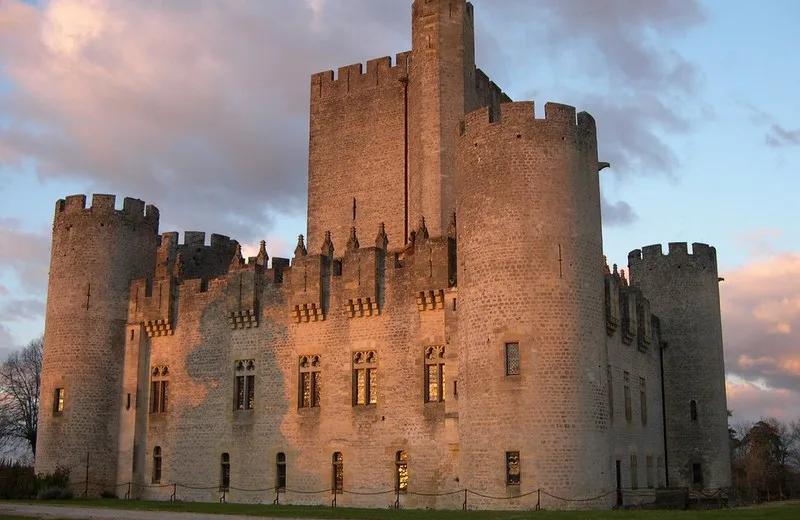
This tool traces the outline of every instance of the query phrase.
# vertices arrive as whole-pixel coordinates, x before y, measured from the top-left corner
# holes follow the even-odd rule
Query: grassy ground
[[[319,507],[232,504],[175,502],[150,502],[130,500],[75,500],[67,501],[37,502],[42,505],[60,505],[78,507],[93,507],[203,513],[218,513],[259,516],[362,520],[415,520],[419,519],[440,520],[512,520],[527,519],[580,520],[731,520],[800,520],[800,501],[786,502],[754,507],[706,511],[575,511],[571,512],[557,511],[519,511],[515,512],[483,511],[361,509]]]

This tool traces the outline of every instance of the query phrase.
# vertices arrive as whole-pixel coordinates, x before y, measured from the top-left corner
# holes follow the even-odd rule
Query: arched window
[[[220,491],[228,491],[230,486],[230,457],[228,453],[222,453],[220,461]]]
[[[161,480],[162,466],[162,452],[160,446],[156,446],[153,450],[153,457],[152,480],[152,484],[160,484]]]
[[[343,489],[343,456],[341,452],[334,452],[332,459],[332,466],[333,470],[332,475],[332,487],[334,493],[341,493]]]
[[[286,485],[287,476],[286,459],[285,453],[281,452],[276,455],[276,487],[278,491],[285,491]]]
[[[408,468],[407,455],[406,451],[398,451],[396,454],[396,488],[399,492],[403,493],[407,492],[408,482]]]
[[[697,421],[698,419],[698,415],[697,404],[696,400],[691,400],[690,403],[690,413],[691,421]]]

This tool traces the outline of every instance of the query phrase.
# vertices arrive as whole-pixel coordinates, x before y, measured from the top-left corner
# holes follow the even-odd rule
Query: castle
[[[705,244],[670,243],[666,255],[658,244],[629,253],[629,275],[605,263],[602,247],[599,170],[595,120],[567,105],[548,103],[535,115],[533,102],[514,102],[474,64],[473,6],[463,0],[415,0],[412,9],[412,51],[311,76],[308,235],[300,237],[292,259],[270,258],[263,242],[257,257],[243,259],[239,244],[225,236],[192,232],[159,234],[159,210],[130,197],[116,210],[114,195],[71,196],[56,203],[47,306],[36,472],[68,466],[76,489],[94,496],[105,490],[150,499],[331,504],[360,507],[461,508],[546,508],[609,507],[651,500],[657,488],[719,489],[731,484],[716,251]]]

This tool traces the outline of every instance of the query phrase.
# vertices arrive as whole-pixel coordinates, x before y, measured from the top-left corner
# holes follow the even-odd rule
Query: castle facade
[[[311,115],[307,236],[300,237],[292,259],[270,258],[263,241],[257,257],[243,259],[239,243],[222,235],[159,233],[159,210],[130,197],[116,210],[114,195],[72,196],[56,203],[48,295],[36,472],[68,466],[77,489],[83,491],[87,465],[90,495],[106,490],[150,499],[331,504],[361,507],[461,508],[526,508],[606,507],[651,500],[656,488],[687,487],[711,491],[731,484],[716,251],[705,244],[650,246],[629,253],[629,276],[604,262],[602,245],[599,170],[595,120],[588,114],[554,102],[535,112],[533,102],[512,102],[474,63],[473,7],[463,0],[416,0],[413,5],[411,51],[313,75],[310,84]]]

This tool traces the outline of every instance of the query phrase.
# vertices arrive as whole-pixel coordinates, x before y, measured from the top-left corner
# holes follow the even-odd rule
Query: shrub
[[[113,491],[107,490],[105,490],[101,492],[101,498],[106,499],[116,499],[118,498],[117,494]]]
[[[48,487],[41,489],[37,495],[37,500],[67,500],[73,498],[73,492],[69,489],[65,488],[53,487]]]
[[[0,462],[0,499],[29,499],[35,497],[37,490],[37,480],[32,467],[23,464],[18,461],[10,461],[3,458]]]

